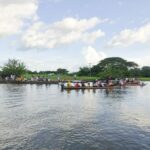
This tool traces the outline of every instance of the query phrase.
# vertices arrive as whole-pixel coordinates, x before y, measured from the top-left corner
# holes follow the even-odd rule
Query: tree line
[[[128,61],[122,58],[118,57],[111,57],[100,61],[98,64],[91,67],[85,66],[87,67],[81,67],[77,73],[80,76],[89,76],[89,75],[93,76],[97,76],[103,78],[111,77],[113,78],[117,78],[134,77],[150,77],[150,66],[144,66],[141,68],[139,68],[138,64],[134,62]]]
[[[137,63],[125,60],[125,59],[118,57],[111,57],[100,61],[99,63],[91,67],[90,66],[80,67],[78,72],[71,73],[70,74],[68,70],[63,68],[59,68],[55,71],[42,71],[38,72],[36,71],[32,71],[28,70],[25,64],[19,60],[13,59],[9,59],[7,63],[2,66],[0,72],[0,76],[3,78],[7,76],[16,75],[14,76],[19,77],[25,74],[25,73],[32,74],[48,74],[67,75],[88,76],[93,76],[98,77],[102,79],[110,77],[115,78],[135,77],[150,77],[150,66],[144,66],[141,68],[139,67]]]
[[[7,63],[6,63],[1,67],[0,68],[0,75],[2,78],[9,77],[12,75],[15,75],[15,77],[19,77],[24,75],[25,74],[32,74],[37,75],[42,74],[40,75],[45,74],[58,74],[56,75],[63,74],[68,74],[69,71],[67,69],[59,68],[55,71],[38,71],[40,72],[28,70],[24,62],[22,62],[19,60],[13,59],[9,59]]]

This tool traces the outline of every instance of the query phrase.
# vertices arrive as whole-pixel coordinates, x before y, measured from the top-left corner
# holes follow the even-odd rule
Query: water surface
[[[147,83],[147,85],[143,87],[130,87],[114,89],[109,91],[102,89],[96,90],[62,91],[58,85],[4,85],[0,85],[0,149],[5,150],[21,150],[19,149],[28,150],[149,150],[150,148],[150,83]]]

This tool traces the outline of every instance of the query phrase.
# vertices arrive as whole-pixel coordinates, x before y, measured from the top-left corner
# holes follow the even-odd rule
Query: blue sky
[[[150,65],[150,0],[73,0],[0,0],[0,53],[1,51],[0,60],[0,65],[2,65],[10,58],[15,58],[24,61],[30,70],[55,70],[60,67],[69,69],[71,71],[76,71],[81,66],[87,66],[91,63],[93,65],[105,58],[115,56],[125,58],[125,59],[137,62],[141,66],[146,65]]]

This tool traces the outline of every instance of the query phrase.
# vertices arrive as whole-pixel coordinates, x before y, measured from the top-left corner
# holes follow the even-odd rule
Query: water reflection
[[[35,150],[46,149],[51,150],[55,149],[62,150],[75,150],[101,149],[122,150],[133,149],[131,150],[143,149],[148,150],[150,146],[150,105],[150,96],[148,93],[150,90],[150,84],[142,88],[140,87],[133,87],[113,89],[85,90],[80,90],[60,91],[60,88],[56,85],[0,85],[0,138],[0,149],[25,149],[29,150],[31,149]]]
[[[99,93],[103,94],[107,97],[108,95],[108,97],[110,96],[112,98],[117,98],[115,97],[126,95],[128,92],[127,87],[126,89],[124,88],[110,88],[106,89],[82,89],[70,90],[72,89],[61,90],[62,93],[67,93],[68,95],[73,93],[77,93],[76,94],[77,97],[81,92],[84,96],[84,94],[90,94],[90,93],[94,94]]]

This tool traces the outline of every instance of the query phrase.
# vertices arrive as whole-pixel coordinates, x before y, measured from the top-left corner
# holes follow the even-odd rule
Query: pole
[[[89,63],[89,64],[90,76],[91,78],[91,63]]]

